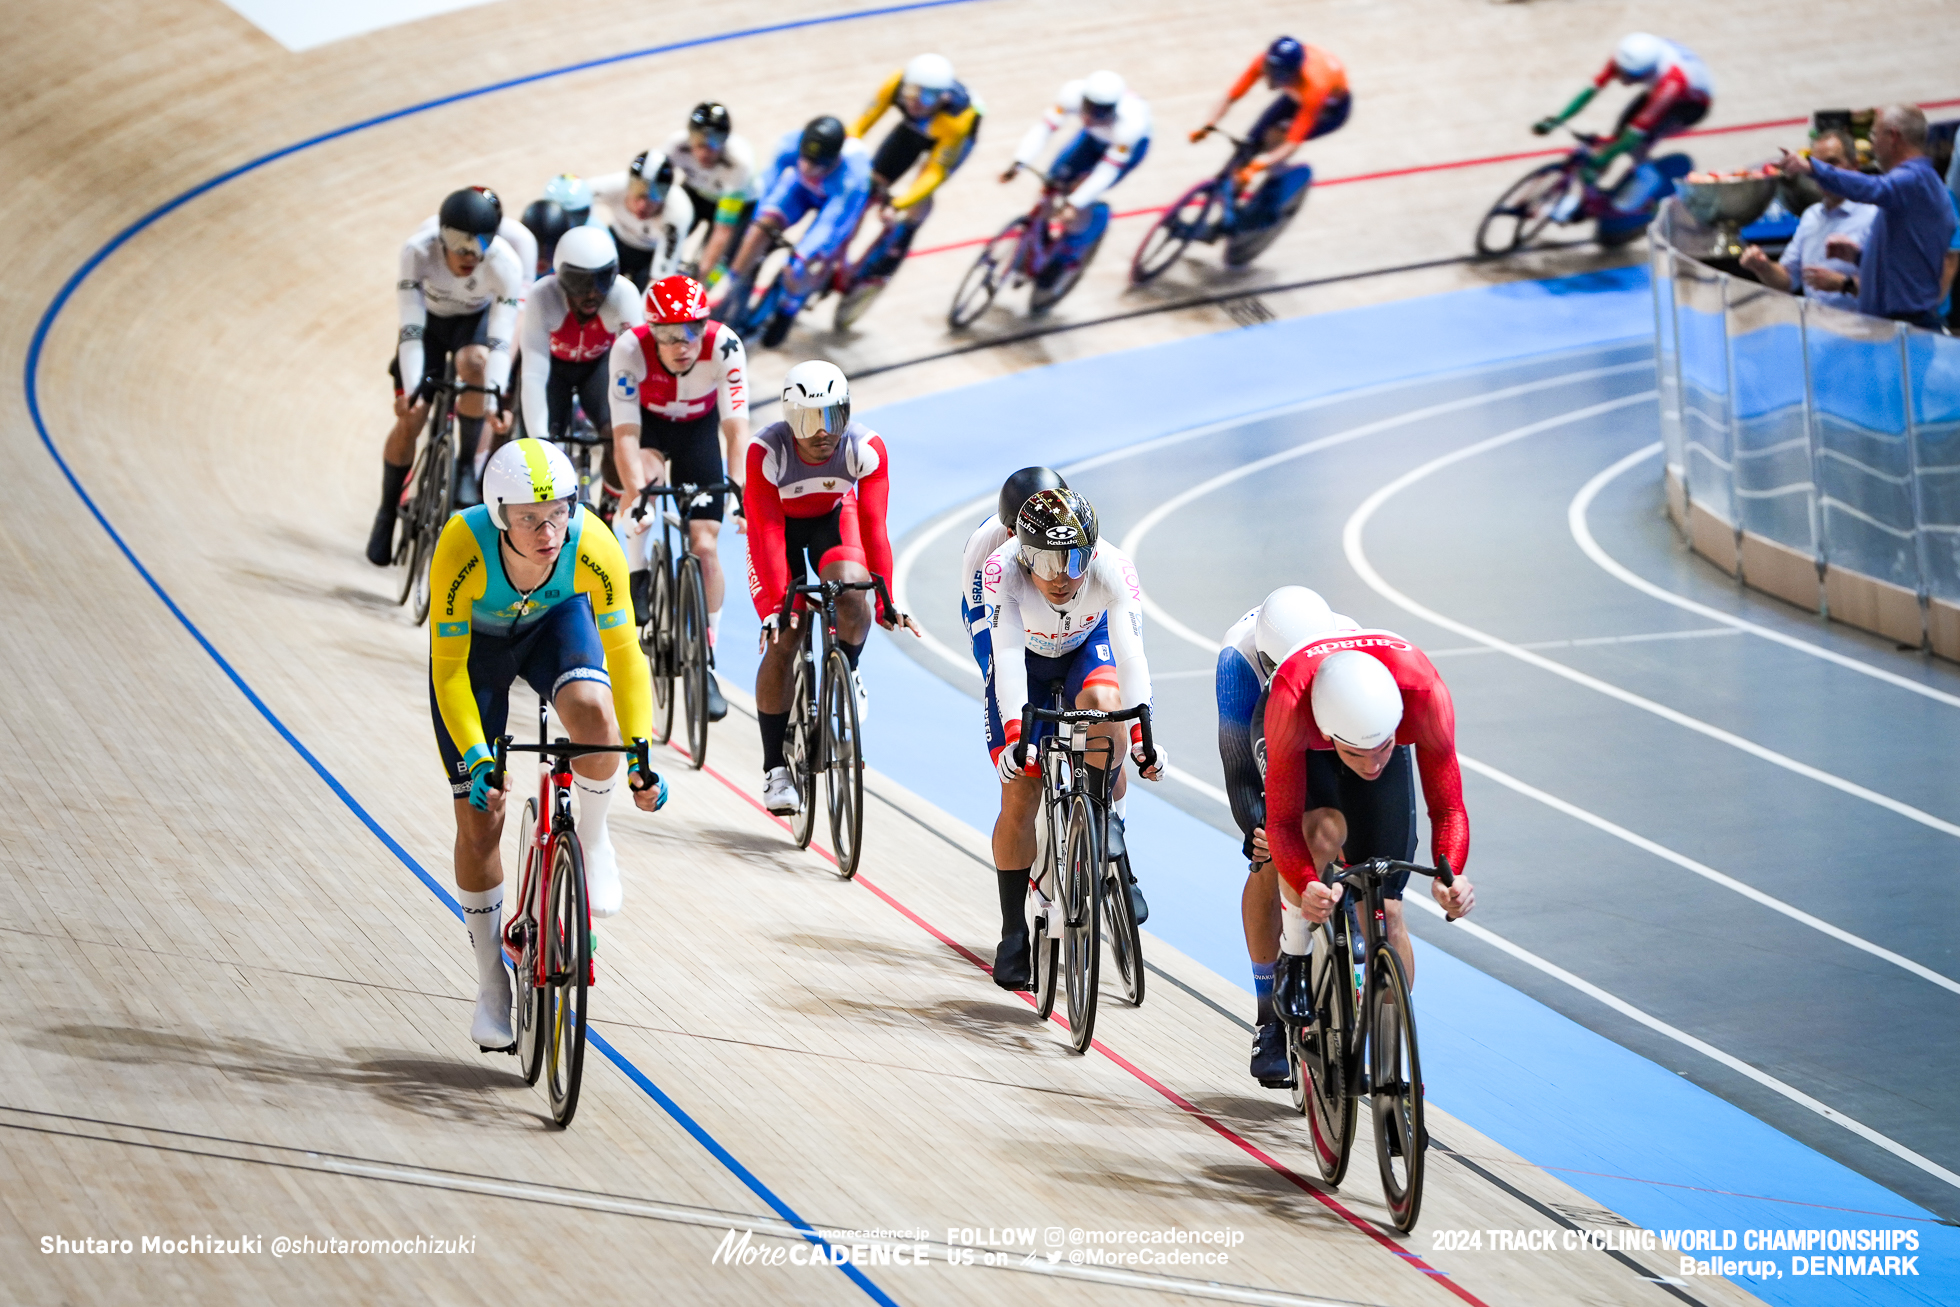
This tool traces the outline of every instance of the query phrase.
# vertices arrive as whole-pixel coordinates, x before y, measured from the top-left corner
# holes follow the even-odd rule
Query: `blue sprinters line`
[[[149,588],[261,716],[375,837],[460,920],[459,904],[366,809],[288,727],[165,590],[89,494],[51,437],[39,403],[38,370],[47,338],[59,316],[83,282],[114,253],[148,227],[206,193],[269,164],[324,143],[431,110],[566,75],[687,49],[793,30],[977,2],[973,0],[918,0],[907,3],[759,26],[654,46],[563,66],[440,97],[355,122],[266,153],[193,186],[136,219],[95,251],[62,285],[37,324],[24,364],[24,391],[31,419],[43,446],[82,503]],[[814,1244],[829,1251],[829,1243],[625,1056],[595,1032],[588,1031],[594,1045],[739,1180]],[[857,1268],[847,1263],[836,1267],[883,1307],[898,1307],[890,1297]]]

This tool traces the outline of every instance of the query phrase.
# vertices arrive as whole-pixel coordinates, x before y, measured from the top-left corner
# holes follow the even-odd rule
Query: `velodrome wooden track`
[[[1938,3],[1893,5],[1884,24],[1833,8],[1409,0],[1372,6],[973,3],[754,37],[552,78],[345,136],[232,181],[146,229],[86,279],[44,342],[38,398],[49,435],[91,498],[185,620],[170,612],[66,482],[28,415],[22,366],[41,315],[68,277],[131,220],[242,161],[361,119],[490,82],[666,42],[834,11],[813,2],[721,7],[511,0],[291,56],[214,0],[11,5],[0,205],[11,239],[0,333],[0,432],[6,464],[0,738],[7,917],[0,929],[0,1300],[17,1301],[383,1302],[860,1300],[867,1290],[838,1271],[711,1267],[723,1230],[783,1215],[843,1228],[1060,1227],[1240,1229],[1229,1266],[1174,1274],[1311,1298],[1373,1303],[1662,1302],[1663,1290],[1609,1257],[1431,1254],[1429,1229],[1540,1224],[1527,1203],[1590,1203],[1453,1120],[1433,1126],[1480,1169],[1437,1155],[1419,1236],[1388,1240],[1363,1136],[1353,1179],[1331,1200],[1314,1195],[1297,1119],[1245,1081],[1243,1039],[1190,994],[1160,983],[1143,1010],[1105,1009],[1102,1053],[1079,1059],[959,951],[988,952],[994,899],[979,836],[877,779],[862,886],[842,884],[749,802],[755,733],[738,713],[715,736],[715,777],[679,770],[670,813],[618,818],[629,910],[603,929],[598,1031],[677,1111],[595,1053],[576,1125],[559,1134],[511,1068],[465,1041],[470,975],[461,927],[406,863],[447,884],[450,820],[428,740],[423,641],[358,554],[374,491],[397,244],[448,188],[480,181],[527,199],[553,171],[616,168],[706,94],[724,97],[758,144],[820,109],[844,111],[909,53],[943,48],[986,97],[994,120],[920,245],[989,233],[1028,195],[988,180],[1056,83],[1102,63],[1118,65],[1156,105],[1159,156],[1120,193],[1124,207],[1162,203],[1214,158],[1179,137],[1257,45],[1282,28],[1335,48],[1355,73],[1355,122],[1310,154],[1324,179],[1533,148],[1521,125],[1556,106],[1626,27],[1681,34],[1720,70],[1719,124],[1949,91],[1950,44],[1899,35],[1951,19]],[[1476,215],[1519,164],[1325,188],[1247,286],[1433,259],[1463,250]],[[475,1238],[459,1257],[42,1256],[40,1237],[280,1236]],[[943,348],[940,315],[966,254],[916,260],[851,342],[799,332],[792,343],[861,368]],[[864,404],[1077,354],[1229,325],[1211,308],[1134,320],[908,370],[862,388]],[[936,1264],[870,1273],[897,1302],[1097,1302],[1182,1291],[1163,1277],[1108,1283]],[[1594,264],[1578,251],[1495,273],[1458,266],[1270,297],[1286,313]],[[1067,312],[1080,320],[1148,302],[1117,293],[1136,221],[1125,222]],[[1152,955],[1200,996],[1239,1011],[1241,991],[1157,945]],[[1709,137],[1699,156],[1743,163],[1778,133]],[[1699,1280],[1699,1302],[1745,1301],[1726,1281]],[[764,392],[790,354],[759,360]],[[1194,266],[1173,290],[1219,285]],[[702,1139],[748,1168],[748,1185]]]

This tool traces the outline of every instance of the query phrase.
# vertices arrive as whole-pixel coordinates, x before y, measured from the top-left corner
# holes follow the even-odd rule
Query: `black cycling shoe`
[[[707,695],[707,714],[709,722],[719,722],[727,716],[728,704],[719,688],[718,681],[711,671],[706,677]]]
[[[1107,830],[1107,855],[1112,862],[1127,855],[1125,824],[1124,819],[1112,812],[1109,815]]]
[[[779,311],[770,320],[763,331],[760,342],[763,348],[773,348],[780,345],[786,337],[794,320],[794,315]]]
[[[1275,1089],[1291,1089],[1294,1082],[1287,1054],[1285,1026],[1276,1020],[1259,1026],[1255,1034],[1249,1072],[1262,1086]]]
[[[392,562],[397,511],[393,504],[385,505],[377,512],[366,549],[367,561],[378,567],[386,567]]]
[[[1030,944],[1027,931],[1023,928],[1003,937],[996,954],[993,972],[994,983],[1008,991],[1025,991],[1031,988]]]
[[[1149,914],[1148,905],[1133,875],[1128,882],[1128,889],[1136,922],[1140,925],[1147,922]]]
[[[1287,1024],[1297,1026],[1311,1025],[1314,1019],[1311,991],[1309,955],[1293,955],[1282,952],[1275,969],[1273,1002],[1275,1013]]]

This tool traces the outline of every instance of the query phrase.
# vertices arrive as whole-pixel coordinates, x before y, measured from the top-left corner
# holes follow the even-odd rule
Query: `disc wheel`
[[[573,830],[558,831],[549,847],[550,872],[543,937],[546,960],[540,1028],[545,1045],[544,1074],[552,1117],[561,1128],[570,1125],[578,1104],[586,1039],[588,985],[590,976],[590,932],[581,849]]]
[[[800,657],[796,665],[790,721],[785,739],[785,760],[801,801],[797,812],[791,820],[792,837],[799,848],[808,848],[814,834],[816,799],[814,788],[815,777],[821,765],[822,743],[811,683],[812,665],[807,657]]]
[[[1322,1179],[1330,1185],[1339,1185],[1349,1165],[1357,1115],[1355,1099],[1357,1054],[1353,1037],[1356,1009],[1346,939],[1324,925],[1315,929],[1311,983],[1316,1025],[1309,1031],[1288,1028],[1288,1044],[1294,1079],[1294,1102],[1307,1116],[1314,1156]]]
[[[1086,795],[1079,795],[1071,802],[1067,836],[1061,867],[1064,886],[1063,973],[1072,1048],[1078,1053],[1087,1051],[1093,1038],[1098,997],[1101,948],[1100,912],[1102,879],[1107,862],[1094,808]]]
[[[861,852],[863,805],[863,759],[854,679],[847,658],[840,649],[833,648],[826,657],[821,722],[827,813],[838,874],[847,880],[855,875]]]
[[[698,770],[704,767],[709,725],[708,704],[709,648],[705,589],[698,558],[689,553],[682,559],[678,582],[677,660],[679,677],[685,709],[690,768]]]
[[[1423,1091],[1413,1013],[1400,959],[1385,943],[1377,948],[1372,961],[1369,987],[1368,1058],[1377,1155],[1384,1192],[1395,1228],[1406,1234],[1414,1228],[1420,1212],[1427,1136],[1424,1124]]]
[[[1479,225],[1475,241],[1477,253],[1485,257],[1495,257],[1513,253],[1531,241],[1548,225],[1559,202],[1578,182],[1564,161],[1544,164],[1528,173],[1504,192]]]
[[[948,315],[949,326],[962,330],[978,319],[990,305],[1007,276],[1029,219],[1024,215],[1013,220],[985,245],[961,281]]]
[[[1130,275],[1131,285],[1141,286],[1155,279],[1175,263],[1193,241],[1207,236],[1218,194],[1218,180],[1214,178],[1198,184],[1162,214],[1147,234],[1133,257]]]
[[[665,542],[657,539],[652,547],[649,562],[649,621],[642,638],[642,645],[647,654],[652,678],[653,696],[652,740],[656,743],[667,743],[672,737],[675,710],[676,636],[674,581]]]
[[[1305,204],[1311,185],[1300,188],[1283,206],[1269,223],[1233,236],[1226,244],[1223,261],[1226,266],[1236,268],[1249,264],[1274,243]],[[1269,186],[1278,184],[1279,178],[1269,177],[1265,185]]]
[[[539,871],[532,846],[537,826],[537,799],[528,797],[521,814],[519,829],[518,861],[524,872],[519,879],[518,919],[512,927],[519,948],[513,986],[516,1040],[521,1070],[527,1084],[536,1084],[543,1067],[544,1043],[539,1034],[544,1027],[544,991],[535,985],[538,948],[541,934],[533,909],[535,878]]]
[[[1129,888],[1130,870],[1129,858],[1126,854],[1105,862],[1104,899],[1107,909],[1107,934],[1111,955],[1123,985],[1125,999],[1132,1006],[1139,1006],[1144,999],[1146,973],[1143,964],[1140,933]]]

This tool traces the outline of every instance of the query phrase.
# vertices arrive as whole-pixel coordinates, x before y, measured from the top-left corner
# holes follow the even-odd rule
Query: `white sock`
[[[480,480],[490,455],[488,449],[481,449],[474,455],[473,462],[474,475]]]
[[[575,772],[573,776],[578,805],[577,824],[581,840],[588,853],[598,847],[611,845],[606,816],[618,781],[619,769],[615,768],[613,775],[598,781]]]
[[[469,932],[481,984],[491,984],[504,966],[501,937],[501,925],[504,890],[501,884],[485,891],[456,890],[456,897],[464,912],[464,921]]]
[[[718,609],[708,614],[708,638],[711,648],[716,642],[722,613]]]
[[[1281,950],[1288,955],[1303,956],[1308,954],[1310,945],[1309,926],[1299,906],[1282,898],[1282,909]]]
[[[1112,811],[1117,818],[1127,823],[1126,811],[1127,807],[1127,790],[1113,799],[1111,806]]]

